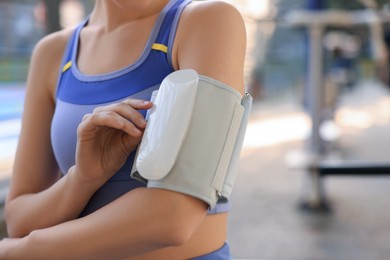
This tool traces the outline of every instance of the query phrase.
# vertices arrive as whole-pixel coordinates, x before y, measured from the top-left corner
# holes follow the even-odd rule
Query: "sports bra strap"
[[[172,61],[171,57],[173,44],[175,37],[178,24],[182,13],[184,9],[188,4],[192,2],[191,0],[178,0],[174,5],[167,13],[156,38],[155,42],[152,47],[153,50],[163,51],[163,52],[167,53],[168,62],[172,67]]]

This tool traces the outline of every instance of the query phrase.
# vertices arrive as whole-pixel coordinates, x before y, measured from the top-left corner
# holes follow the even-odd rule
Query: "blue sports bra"
[[[150,100],[152,92],[158,89],[161,82],[167,75],[174,71],[171,58],[172,48],[179,19],[183,10],[190,0],[171,0],[164,8],[157,19],[142,54],[135,63],[113,72],[99,75],[85,75],[78,70],[76,61],[78,50],[80,32],[87,24],[88,18],[77,27],[69,40],[62,62],[62,70],[57,83],[57,92],[56,107],[52,123],[51,138],[54,154],[60,169],[63,174],[67,173],[70,167],[75,164],[75,154],[77,139],[77,127],[86,113],[91,113],[96,107],[118,102],[129,97],[139,99]],[[86,215],[102,207],[129,191],[138,187],[145,187],[143,183],[130,178],[130,173],[135,155],[134,151],[129,157],[123,167],[106,183],[95,193],[80,216]],[[217,205],[209,214],[229,211],[230,203]],[[146,111],[140,111],[145,116]]]

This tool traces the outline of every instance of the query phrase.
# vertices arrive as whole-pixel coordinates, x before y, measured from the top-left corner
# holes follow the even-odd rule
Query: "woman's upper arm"
[[[179,25],[173,50],[173,61],[175,69],[185,69],[190,68],[195,70],[200,74],[211,77],[229,85],[237,90],[242,94],[244,93],[243,71],[246,46],[246,33],[244,23],[240,14],[234,7],[227,3],[219,1],[206,1],[202,2],[194,2],[184,9]]]
[[[59,178],[58,168],[54,158],[51,146],[50,135],[51,120],[54,112],[54,95],[58,73],[66,41],[67,32],[58,32],[42,39],[36,46],[32,54],[26,86],[26,90],[23,115],[22,120],[22,127],[14,163],[10,193],[7,200],[9,200],[26,193],[33,193],[38,192],[48,187]]]

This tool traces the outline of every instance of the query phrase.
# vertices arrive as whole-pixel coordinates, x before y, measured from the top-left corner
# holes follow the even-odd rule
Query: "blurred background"
[[[387,259],[390,254],[390,103],[390,0],[226,0],[237,7],[242,14],[246,23],[248,42],[245,75],[246,89],[255,98],[241,157],[239,172],[233,196],[233,207],[229,223],[229,239],[235,259],[261,259],[312,260],[343,259]],[[25,84],[31,52],[38,40],[48,33],[79,23],[92,9],[93,0],[0,0],[0,202],[2,206],[7,193],[20,127]],[[1,237],[6,237],[4,222],[1,226]]]

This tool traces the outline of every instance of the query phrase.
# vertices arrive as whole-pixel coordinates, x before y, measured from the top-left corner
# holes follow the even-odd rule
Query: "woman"
[[[194,69],[199,73],[216,79],[231,86],[243,94],[243,66],[245,47],[245,31],[242,19],[238,12],[228,4],[216,1],[192,2],[185,0],[97,0],[90,16],[75,29],[67,29],[47,36],[38,43],[33,54],[28,78],[23,125],[15,161],[11,188],[6,205],[6,220],[10,238],[0,242],[0,259],[230,259],[226,238],[228,205],[221,204],[212,212],[207,210],[207,205],[199,199],[173,191],[146,188],[140,183],[128,177],[134,157],[134,151],[141,138],[145,127],[144,112],[153,106],[148,101],[151,93],[168,74],[179,69]]]

